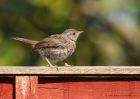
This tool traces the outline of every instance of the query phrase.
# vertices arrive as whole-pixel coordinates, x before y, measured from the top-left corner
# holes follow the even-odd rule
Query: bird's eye
[[[73,33],[74,36],[76,33]]]

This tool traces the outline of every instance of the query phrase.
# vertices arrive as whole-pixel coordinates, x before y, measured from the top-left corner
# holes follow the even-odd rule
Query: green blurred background
[[[31,66],[38,65],[44,65],[47,63],[41,59],[39,55],[31,50],[31,47],[26,45],[22,43],[11,40],[11,37],[15,36],[28,38],[36,40],[42,39],[52,34],[60,33],[69,28],[73,28],[85,31],[79,38],[77,42],[77,48],[74,54],[66,60],[69,64],[78,65],[140,65],[140,0],[0,0],[0,65],[26,65],[24,66],[31,65]]]

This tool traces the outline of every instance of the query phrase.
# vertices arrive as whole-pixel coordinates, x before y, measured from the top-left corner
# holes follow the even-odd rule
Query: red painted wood
[[[13,91],[14,85],[14,78],[8,77],[0,77],[0,99],[13,99],[14,97],[14,89]]]
[[[29,99],[38,99],[38,92],[37,94],[38,86],[38,76],[30,76],[30,96],[31,98]]]
[[[16,99],[37,99],[37,92],[36,94],[37,90],[38,78],[37,76],[16,76]]]
[[[15,86],[14,83],[14,78],[10,77],[0,77],[0,99],[15,99],[16,96],[16,99],[38,99],[36,98],[43,99],[140,99],[140,79],[125,79],[117,80],[119,79],[113,80],[108,80],[110,79],[103,80],[105,79],[96,80],[92,78],[88,79],[84,79],[61,78],[40,78],[39,81],[39,85],[37,80],[38,80],[36,76],[17,76],[15,82],[16,80]],[[15,98],[14,96],[15,94]]]
[[[40,98],[41,99],[140,99],[140,81],[105,81],[97,80],[99,81],[69,81],[71,80],[66,81],[50,81],[46,79],[39,81],[38,90],[38,94]],[[55,79],[57,80],[57,78]]]

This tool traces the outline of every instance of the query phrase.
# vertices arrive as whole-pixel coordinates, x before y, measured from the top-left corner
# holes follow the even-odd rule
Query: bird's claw
[[[67,63],[64,63],[64,66],[68,66],[66,67],[72,66]]]
[[[51,69],[54,69],[58,71],[58,66],[54,65],[55,66],[50,66]]]

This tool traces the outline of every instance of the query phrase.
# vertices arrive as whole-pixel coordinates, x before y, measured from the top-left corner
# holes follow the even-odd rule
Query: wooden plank
[[[105,74],[110,75],[115,75],[120,74],[125,75],[129,74],[130,75],[140,75],[140,67],[138,66],[79,66],[63,67],[58,67],[58,70],[54,68],[46,67],[34,67],[20,66],[16,67],[10,66],[0,66],[0,74],[3,75],[9,75],[7,74],[14,75],[21,74],[21,75],[25,74],[25,75],[29,74],[50,75],[65,75],[63,74],[70,75],[107,75]]]
[[[15,88],[16,86],[15,90],[16,88],[16,94],[15,92],[16,96],[15,94],[16,98],[17,99],[37,99],[37,91],[38,81],[38,77],[36,76],[16,76],[16,82],[15,80],[16,84]]]
[[[72,79],[70,79],[66,78],[68,79],[63,79],[59,80],[55,79],[40,79],[39,81],[38,90],[38,94],[40,98],[41,99],[140,99],[140,93],[139,95],[140,89],[140,79],[138,80],[127,80],[119,81],[121,80],[116,81],[112,80],[98,80],[92,79],[92,81],[90,80],[84,80],[86,81],[80,80],[82,79],[76,81]]]
[[[14,77],[0,77],[0,99],[14,99]]]

